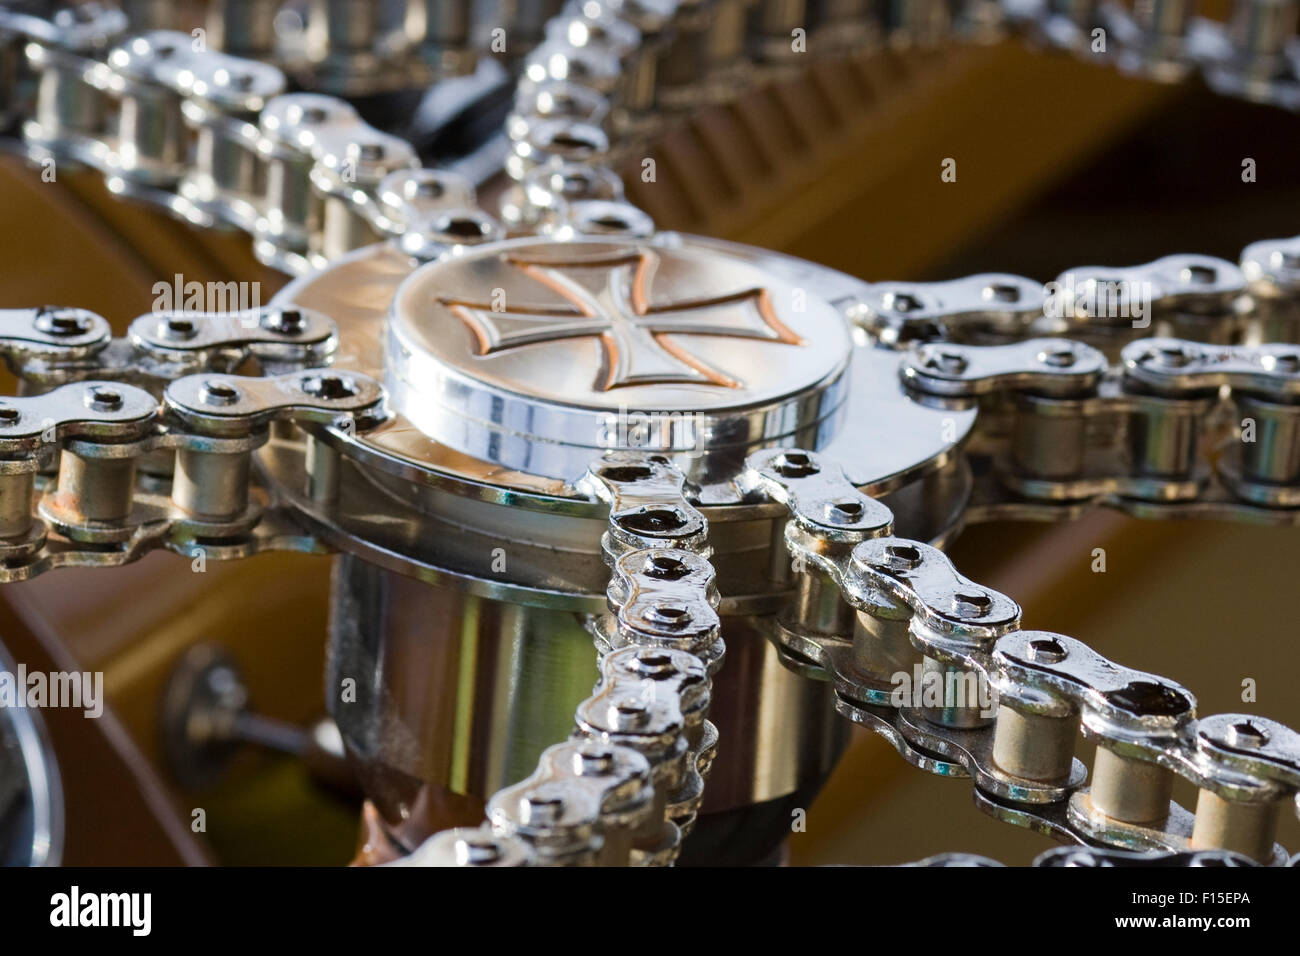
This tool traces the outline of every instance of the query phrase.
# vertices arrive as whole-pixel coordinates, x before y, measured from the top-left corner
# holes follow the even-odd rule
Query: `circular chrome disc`
[[[320,309],[340,323],[340,349],[334,364],[384,380],[396,416],[361,435],[332,435],[348,455],[392,477],[467,497],[550,512],[599,512],[573,485],[604,447],[668,450],[697,486],[704,506],[739,502],[733,481],[748,450],[765,445],[813,446],[841,462],[855,484],[887,490],[946,463],[972,426],[974,411],[930,408],[911,400],[898,381],[898,354],[857,343],[843,311],[863,294],[866,284],[828,269],[762,249],[665,232],[647,240],[595,239],[569,242],[532,238],[483,245],[420,267],[390,244],[363,248],[318,273],[294,281],[272,301]]]
[[[839,407],[852,345],[845,318],[823,300],[736,257],[714,249],[660,247],[640,241],[558,242],[532,239],[495,245],[422,267],[401,284],[391,308],[386,345],[385,381],[394,405],[425,434],[465,454],[546,477],[573,479],[607,448],[636,448],[701,456],[729,447],[748,448],[813,430]]]

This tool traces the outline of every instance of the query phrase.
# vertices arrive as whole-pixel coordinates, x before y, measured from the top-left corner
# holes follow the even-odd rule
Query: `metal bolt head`
[[[617,757],[613,749],[605,745],[594,742],[586,742],[573,756],[574,770],[578,775],[595,776],[605,776],[613,773],[616,768]]]
[[[655,474],[651,468],[641,465],[630,465],[628,466],[612,466],[601,468],[599,473],[602,478],[614,483],[629,483],[647,480]]]
[[[286,112],[286,120],[291,127],[304,124],[311,125],[318,125],[328,120],[328,112],[319,106],[304,106],[300,104],[293,104]]]
[[[117,411],[123,407],[124,401],[121,393],[115,389],[107,386],[93,386],[88,389],[84,399],[86,406],[94,410],[104,412]]]
[[[1300,354],[1293,352],[1262,356],[1261,364],[1268,370],[1283,374],[1295,374],[1300,371]]]
[[[358,393],[355,383],[342,375],[334,374],[322,374],[305,377],[302,381],[300,386],[303,392],[316,398],[324,400],[341,400],[353,397]]]
[[[1081,850],[1072,853],[1067,856],[1061,865],[1067,867],[1085,867],[1089,868],[1100,867],[1113,867],[1111,862],[1086,851]]]
[[[1191,350],[1183,347],[1164,346],[1151,349],[1145,353],[1142,360],[1146,363],[1169,369],[1183,368],[1192,364],[1196,356]]]
[[[159,331],[162,338],[175,341],[191,339],[197,334],[197,325],[192,319],[181,316],[172,316],[164,319],[160,325]]]
[[[489,865],[501,859],[503,852],[499,843],[485,836],[463,837],[456,840],[453,847],[453,854],[456,864],[463,866],[474,866]]]
[[[1054,664],[1063,661],[1068,655],[1068,651],[1062,643],[1054,638],[1036,638],[1028,642],[1026,657],[1031,661],[1048,664]]]
[[[690,609],[684,605],[669,603],[662,603],[651,607],[646,611],[645,617],[653,622],[663,626],[674,628],[684,627],[692,621],[692,615]]]
[[[560,797],[551,795],[530,794],[522,798],[519,806],[521,822],[526,824],[541,825],[551,824],[557,821],[563,814],[565,807],[564,801]]]
[[[268,313],[263,317],[263,327],[270,331],[287,335],[299,335],[306,329],[306,320],[301,311],[297,309],[288,308]]]
[[[810,454],[801,451],[793,451],[782,454],[775,463],[775,470],[782,476],[788,478],[801,478],[817,474],[821,470]]]
[[[853,500],[846,500],[827,504],[825,510],[826,519],[830,522],[836,524],[852,524],[861,520],[865,511],[865,507],[862,502]]]
[[[663,650],[652,648],[642,648],[636,654],[634,658],[625,669],[639,676],[649,678],[664,678],[676,673],[677,668],[674,664],[672,655]]]
[[[970,365],[965,356],[950,349],[937,351],[932,350],[927,354],[924,364],[928,368],[952,375],[959,375],[965,372]]]
[[[638,534],[662,535],[679,530],[687,524],[687,519],[680,509],[673,507],[647,507],[618,517],[618,522],[626,529]]]
[[[615,731],[625,731],[638,729],[649,723],[651,716],[650,707],[645,703],[635,699],[624,699],[616,702],[610,706],[607,716],[610,723]]]
[[[917,297],[910,293],[904,292],[890,292],[882,295],[882,304],[885,309],[899,313],[908,313],[922,310],[925,306]]]
[[[1234,724],[1227,730],[1226,741],[1228,745],[1245,749],[1257,749],[1267,744],[1269,737],[1265,730],[1249,720],[1245,720]]]
[[[894,570],[909,570],[914,569],[922,563],[922,555],[919,549],[909,545],[892,545],[885,548],[886,566]]]
[[[960,592],[953,595],[952,602],[953,612],[962,617],[979,617],[988,613],[992,607],[993,601],[988,595],[980,592]]]
[[[677,581],[687,576],[690,572],[690,568],[684,561],[670,554],[660,553],[654,553],[646,557],[643,567],[644,573],[651,577],[662,580]]]
[[[54,336],[70,336],[83,334],[91,330],[92,322],[88,316],[72,312],[43,309],[37,316],[34,323],[37,330],[43,333]]]
[[[386,147],[382,142],[357,142],[349,143],[347,147],[348,158],[368,162],[376,162],[382,160],[386,154]]]
[[[240,395],[239,390],[228,382],[213,379],[204,382],[200,390],[200,401],[204,404],[212,406],[227,406],[235,404],[239,399]]]
[[[1074,351],[1067,347],[1058,347],[1041,352],[1038,357],[1042,364],[1055,368],[1069,368],[1075,365],[1077,357]]]

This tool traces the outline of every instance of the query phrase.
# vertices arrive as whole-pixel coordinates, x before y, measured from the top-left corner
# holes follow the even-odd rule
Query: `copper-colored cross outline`
[[[504,308],[451,296],[437,297],[474,335],[480,357],[525,345],[578,337],[598,337],[602,347],[602,360],[595,387],[602,391],[629,385],[668,383],[699,383],[731,388],[743,388],[743,382],[705,363],[676,340],[675,336],[704,335],[764,340],[787,345],[801,345],[804,341],[777,318],[767,289],[753,288],[718,296],[658,304],[651,303],[650,287],[659,259],[652,250],[638,250],[600,258],[566,263],[508,255],[502,261],[520,270],[573,305],[572,309],[532,306]],[[604,269],[603,282],[595,288],[578,280],[574,273]]]

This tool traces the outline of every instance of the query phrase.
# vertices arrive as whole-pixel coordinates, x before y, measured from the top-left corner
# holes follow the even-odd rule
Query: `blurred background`
[[[884,53],[861,65],[832,68],[695,119],[659,144],[657,183],[634,182],[631,198],[666,226],[780,249],[870,280],[947,278],[979,271],[1015,272],[1048,281],[1070,265],[1132,265],[1180,250],[1234,259],[1248,241],[1300,233],[1300,116],[1214,97],[1197,83],[1166,88],[1014,43],[930,52]],[[111,712],[97,722],[60,710],[47,713],[67,792],[66,863],[345,863],[356,851],[358,803],[317,785],[295,759],[248,749],[214,785],[186,790],[165,765],[158,727],[165,679],[189,648],[216,643],[234,656],[257,712],[303,728],[320,717],[329,558],[270,555],[193,574],[182,557],[156,555],[118,571],[66,571],[0,590],[0,637],[29,668],[103,670]],[[1000,524],[970,528],[951,550],[962,572],[1021,601],[1027,626],[1070,633],[1119,661],[1177,679],[1198,694],[1202,712],[1256,712],[1300,726],[1300,649],[1291,608],[1300,543],[1296,530],[1203,523],[1150,524],[1098,512],[1071,526]],[[113,320],[116,330],[151,307],[153,283],[172,279],[261,281],[264,302],[284,280],[255,263],[242,236],[204,234],[108,196],[95,176],[62,169],[52,184],[14,158],[0,158],[0,307],[58,304],[90,308]],[[789,846],[792,863],[894,863],[959,849],[1022,864],[1051,845],[1045,838],[993,821],[973,807],[969,782],[937,779],[912,768],[876,737],[855,727],[851,748]],[[1105,574],[1090,571],[1093,548],[1108,552]],[[955,158],[957,182],[940,182],[940,163]],[[1241,182],[1242,159],[1256,159],[1257,182]],[[1281,838],[1295,850],[1300,829],[1290,817]],[[189,827],[195,807],[206,810],[206,833]],[[1245,678],[1257,682],[1257,701],[1240,700]]]

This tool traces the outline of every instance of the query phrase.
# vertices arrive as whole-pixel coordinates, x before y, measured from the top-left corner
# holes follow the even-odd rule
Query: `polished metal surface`
[[[271,302],[277,307],[299,306],[328,313],[339,323],[342,338],[334,367],[398,380],[392,418],[343,442],[343,453],[396,478],[473,498],[564,514],[598,516],[586,496],[574,487],[592,457],[605,448],[660,449],[654,439],[666,421],[670,432],[704,438],[704,448],[669,456],[699,486],[702,505],[734,505],[742,498],[734,483],[747,451],[762,444],[809,444],[837,454],[854,482],[888,491],[949,463],[974,420],[972,410],[934,410],[912,399],[896,378],[896,355],[852,344],[843,319],[825,304],[851,302],[864,284],[850,277],[787,256],[730,243],[662,233],[653,244],[679,256],[700,252],[704,262],[726,262],[739,275],[753,277],[756,271],[770,284],[807,308],[790,316],[791,327],[816,336],[823,353],[811,358],[804,374],[778,367],[774,373],[802,383],[802,391],[790,385],[755,386],[759,403],[795,393],[789,407],[819,407],[814,385],[835,386],[825,400],[834,414],[804,414],[812,420],[795,429],[789,415],[769,437],[750,423],[751,408],[739,402],[729,418],[745,429],[745,440],[708,444],[715,430],[710,401],[726,409],[735,389],[720,385],[648,385],[596,391],[592,387],[601,352],[598,342],[575,340],[540,347],[585,346],[586,365],[572,379],[573,398],[562,404],[550,399],[538,405],[542,413],[552,412],[567,424],[586,421],[588,437],[574,443],[586,452],[563,456],[564,476],[555,477],[449,447],[420,429],[403,410],[410,397],[408,386],[386,367],[387,306],[416,264],[391,246],[375,246],[353,253],[321,273],[291,282]],[[476,338],[448,309],[433,313],[439,322],[423,331],[464,366],[477,369]],[[771,369],[776,355],[803,354],[802,347],[761,339],[744,343],[768,358],[759,368]],[[457,439],[467,443],[488,430],[482,414],[462,417]],[[471,253],[472,259],[510,253],[516,245],[504,243],[497,252],[485,247]],[[708,281],[713,295],[736,291],[725,281]],[[434,369],[420,379],[422,391],[434,394],[429,375],[448,374]],[[436,429],[448,432],[454,416],[438,415]],[[555,254],[566,255],[570,244],[552,243]],[[619,412],[625,393],[640,395]],[[425,275],[437,277],[443,267],[435,263]],[[851,407],[872,409],[871,414],[849,414]],[[726,338],[726,353],[736,352],[736,341]],[[848,368],[840,380],[833,373],[847,361]],[[482,384],[476,390],[485,397],[493,393]],[[482,293],[490,303],[493,287],[488,285]],[[546,384],[560,394],[553,377]]]
[[[0,866],[58,866],[63,849],[64,825],[64,804],[58,764],[40,713],[26,706],[7,704],[0,708]],[[0,644],[0,669],[10,681],[17,681],[15,663],[4,646]],[[27,688],[19,686],[16,693],[25,694]]]
[[[845,318],[814,294],[762,273],[744,260],[682,236],[666,242],[560,243],[528,240],[489,246],[422,267],[400,286],[393,300],[385,359],[386,379],[394,405],[422,431],[454,449],[514,469],[569,480],[604,448],[629,447],[699,457],[720,446],[752,444],[815,430],[836,412],[844,394],[851,339]]]
[[[577,704],[589,694],[598,674],[584,615],[479,598],[445,587],[433,587],[343,554],[335,570],[327,685],[336,689],[347,676],[357,680],[356,700],[345,702],[334,692],[326,698],[369,795],[399,838],[412,847],[434,830],[480,822],[488,795],[530,773],[542,749],[568,736]],[[828,685],[805,680],[783,665],[774,645],[745,617],[722,617],[722,628],[728,636],[727,663],[714,678],[710,716],[727,745],[713,762],[698,826],[708,827],[714,814],[780,797],[816,783],[832,768],[847,740],[847,725],[834,714]]]
[[[717,812],[813,793],[843,745],[831,709],[880,733],[918,768],[973,779],[977,804],[994,816],[1068,840],[1159,852],[1181,864],[1288,861],[1273,839],[1277,815],[1300,791],[1300,737],[1279,723],[1241,714],[1196,718],[1194,699],[1174,683],[1114,664],[1067,636],[1022,631],[1016,602],[962,576],[934,545],[965,522],[997,515],[1063,519],[1099,503],[1149,517],[1218,516],[1286,525],[1300,522],[1300,355],[1263,337],[1295,337],[1273,307],[1295,300],[1293,239],[1252,244],[1240,263],[1179,254],[1137,267],[1072,269],[1041,290],[1017,275],[872,285],[774,253],[663,231],[625,199],[611,163],[642,145],[674,109],[732,100],[748,84],[789,75],[785,41],[797,4],[667,3],[522,6],[516,99],[506,127],[504,222],[476,208],[469,183],[419,167],[412,145],[367,123],[348,101],[311,92],[284,95],[281,69],[185,46],[186,34],[129,35],[124,17],[90,7],[46,20],[0,11],[0,42],[22,74],[0,111],[22,124],[26,155],[83,163],[102,172],[110,191],[150,201],[199,226],[223,222],[252,234],[262,261],[301,275],[266,309],[243,315],[168,313],[141,320],[120,340],[93,314],[55,308],[4,313],[0,350],[32,393],[0,407],[0,580],[19,580],[65,564],[118,565],[161,546],[206,560],[276,548],[339,549],[326,697],[375,808],[405,851],[446,826],[488,823],[493,830],[435,835],[426,856],[439,863],[669,864]],[[1085,57],[1094,26],[1113,30],[1123,68],[1171,78],[1198,66],[1216,90],[1299,108],[1293,1],[1242,0],[1229,28],[1210,26],[1177,5],[1132,17],[1111,5],[1016,2],[946,6],[922,0],[858,18],[845,36],[900,45],[979,36],[1001,21]],[[463,3],[441,15],[420,4],[408,21],[333,0],[312,4],[303,28],[266,33],[270,4],[221,4],[214,16],[238,52],[270,56],[307,88],[370,95],[436,71],[469,68],[480,33]],[[895,700],[891,668],[909,665],[919,682],[991,691],[990,700]],[[1090,789],[1074,752],[1078,730],[1101,748]],[[1194,813],[1169,801],[1173,774],[1200,789]],[[1124,857],[1082,851],[1057,865],[1118,865]],[[230,375],[245,358],[259,359],[259,377]],[[810,24],[824,30],[845,16],[829,7]],[[55,843],[53,812],[32,845]]]

